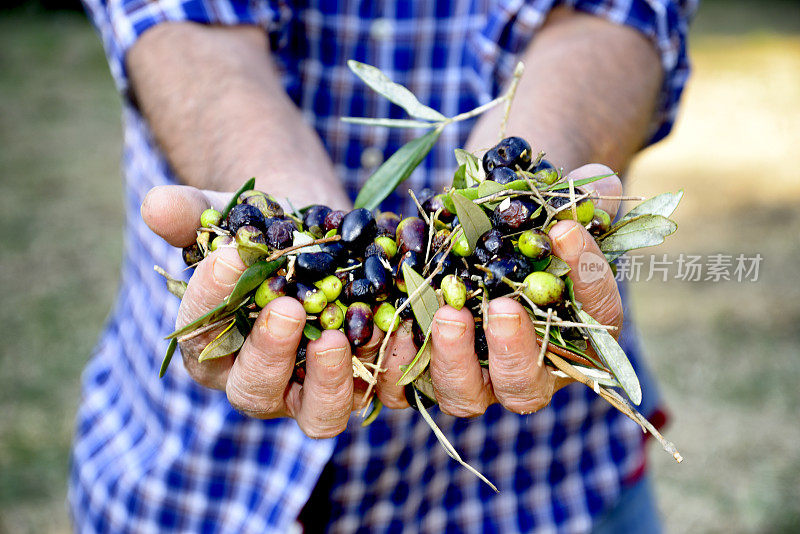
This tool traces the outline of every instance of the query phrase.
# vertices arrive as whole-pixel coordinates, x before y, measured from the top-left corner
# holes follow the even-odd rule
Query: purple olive
[[[325,232],[338,229],[339,225],[340,225],[343,218],[346,214],[346,212],[339,210],[331,210],[325,217],[323,225]]]
[[[371,339],[374,326],[373,313],[369,305],[363,302],[355,302],[349,306],[346,314],[344,323],[345,333],[351,344],[355,347],[363,346]]]
[[[279,220],[270,225],[266,232],[266,240],[269,247],[280,250],[291,246],[293,242],[294,232],[296,228],[293,222],[288,220]]]
[[[400,222],[396,231],[396,239],[399,251],[402,254],[409,251],[413,251],[417,253],[424,253],[427,246],[427,241],[428,227],[424,221],[417,217],[408,217]]]
[[[331,211],[329,207],[322,205],[311,205],[305,212],[303,216],[303,221],[304,229],[317,238],[321,238],[326,231],[325,228],[325,220],[327,216]]]

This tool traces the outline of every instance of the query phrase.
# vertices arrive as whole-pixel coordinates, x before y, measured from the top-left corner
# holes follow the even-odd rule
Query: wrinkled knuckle
[[[440,408],[443,413],[460,418],[472,418],[480,416],[484,414],[487,408],[482,404],[475,404],[459,401],[455,401],[442,399],[440,402]]]
[[[282,404],[281,399],[270,398],[254,394],[232,382],[226,389],[227,398],[232,407],[244,414],[254,418],[265,419],[270,417],[277,413],[280,409]]]
[[[536,412],[548,406],[552,397],[540,394],[535,394],[527,397],[516,395],[507,396],[502,399],[502,403],[505,408],[510,411],[519,414],[528,414]]]
[[[333,425],[318,426],[312,425],[301,428],[308,437],[314,439],[326,439],[333,438],[343,433],[346,428],[346,422]]]

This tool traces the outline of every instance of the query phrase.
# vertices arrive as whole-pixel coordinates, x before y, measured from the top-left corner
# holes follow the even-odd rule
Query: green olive
[[[464,305],[466,301],[466,297],[467,293],[466,286],[460,278],[452,274],[449,274],[443,278],[440,285],[445,302],[450,306],[459,311]]]
[[[257,289],[254,297],[256,305],[261,308],[265,307],[268,303],[277,298],[286,295],[287,279],[282,276],[273,276],[266,279]]]
[[[379,246],[383,250],[386,255],[386,259],[392,259],[396,254],[398,249],[397,244],[394,239],[388,236],[380,236],[375,239],[375,244]]]
[[[220,212],[212,208],[210,208],[203,211],[201,215],[200,220],[201,226],[208,228],[212,226],[217,226],[220,224],[222,216]]]
[[[332,302],[336,300],[341,293],[343,285],[339,278],[333,275],[329,275],[313,284],[323,292],[328,302]]]
[[[394,317],[396,310],[395,306],[387,302],[384,302],[379,305],[374,314],[374,324],[381,330],[385,332],[393,332],[398,329],[400,322],[399,316],[395,319]]]
[[[589,225],[590,232],[596,235],[601,235],[608,231],[611,225],[611,216],[605,211],[596,207],[594,214],[594,216]]]
[[[583,225],[589,224],[594,216],[595,209],[594,204],[590,199],[585,198],[576,202],[575,209],[578,222]],[[574,219],[573,215],[572,208],[567,208],[557,213],[554,217],[558,220],[567,220]]]
[[[552,243],[548,235],[540,230],[534,229],[523,232],[518,241],[518,248],[523,255],[534,260],[540,260],[545,258],[552,253]]]
[[[211,242],[209,248],[211,251],[215,251],[220,248],[231,244],[235,241],[231,236],[227,235],[217,235]]]
[[[524,281],[524,294],[535,304],[541,307],[552,306],[560,303],[565,289],[565,283],[559,277],[547,272],[541,271],[529,274]]]
[[[463,230],[459,230],[458,235],[454,237],[454,242],[453,246],[452,251],[455,255],[462,257],[466,257],[470,255],[472,251],[471,250],[467,239]]]
[[[320,324],[323,329],[330,330],[338,329],[342,326],[345,317],[345,313],[340,306],[335,303],[330,303],[322,311],[319,318]]]

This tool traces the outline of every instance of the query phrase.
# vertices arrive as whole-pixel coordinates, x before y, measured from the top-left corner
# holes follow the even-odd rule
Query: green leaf
[[[611,173],[613,174],[600,175],[577,180],[573,180],[574,187],[578,187],[605,178],[616,175],[616,173]],[[545,191],[552,191],[569,188],[569,181],[561,181],[546,188]]]
[[[421,119],[435,121],[443,121],[447,118],[437,111],[420,103],[414,94],[405,87],[392,81],[376,67],[349,59],[347,67],[375,91],[406,110],[412,116]]]
[[[477,189],[478,191],[478,198],[482,198],[487,197],[495,193],[501,192],[506,190],[506,187],[498,183],[491,180],[487,180],[480,183]]]
[[[225,357],[237,352],[242,346],[246,337],[242,335],[238,328],[235,328],[235,321],[232,321],[218,336],[205,347],[198,357],[199,362]]]
[[[237,282],[231,294],[217,307],[195,320],[170,334],[166,339],[176,338],[220,319],[235,312],[249,297],[249,293],[253,291],[265,280],[284,264],[286,258],[282,257],[271,262],[261,261],[254,264],[244,271]]]
[[[571,278],[567,277],[564,280],[567,292],[568,298],[569,296],[570,301],[576,309],[580,309],[582,306],[582,304],[576,300],[574,289],[574,284]]]
[[[428,330],[422,346],[417,353],[411,363],[407,365],[396,385],[400,386],[404,386],[414,381],[423,373],[430,363],[431,355],[431,349],[429,345],[431,334]]]
[[[641,215],[625,221],[611,230],[600,239],[600,249],[605,253],[619,252],[623,253],[629,250],[657,245],[663,243],[665,237],[676,231],[677,225],[669,219],[660,215]]]
[[[435,292],[431,286],[412,268],[408,264],[403,263],[402,268],[404,280],[407,287],[407,293],[410,297],[415,294],[420,287],[419,292],[411,301],[411,306],[418,324],[424,332],[428,332],[433,321],[434,315],[439,308],[438,300]]]
[[[361,424],[362,427],[366,427],[370,425],[377,418],[383,407],[382,403],[377,397],[373,397],[371,405],[371,409]]]
[[[609,231],[613,231],[615,227],[621,226],[624,221],[643,215],[659,215],[665,217],[669,217],[677,207],[683,196],[684,192],[682,189],[675,193],[664,193],[656,196],[644,201],[632,209],[617,222]]]
[[[462,460],[458,453],[442,432],[428,413],[421,400],[416,388],[413,389],[415,402],[423,418],[433,432],[439,442],[449,456],[475,475],[481,480],[492,488],[495,492],[499,493],[497,487],[493,484],[483,475],[478,471]]]
[[[571,269],[569,265],[563,260],[555,255],[551,255],[551,259],[548,265],[544,271],[559,277],[565,275],[569,273]]]
[[[321,336],[321,330],[316,327],[312,324],[307,322],[304,327],[303,333],[306,338],[310,340],[318,340]]]
[[[385,127],[392,128],[430,128],[436,126],[436,124],[429,122],[401,119],[364,118],[362,117],[342,117],[341,120],[346,123]]]
[[[421,162],[430,151],[441,133],[441,129],[437,128],[420,137],[412,140],[399,149],[374,172],[363,186],[354,204],[354,208],[366,208],[371,210],[378,207],[382,201],[394,191],[398,185],[408,178],[413,171]]]
[[[461,164],[458,168],[455,173],[451,186],[454,189],[460,189],[466,187],[466,179],[465,174],[466,164]]]
[[[485,179],[485,174],[480,161],[474,154],[462,149],[455,149],[455,156],[459,165],[465,165],[465,175],[466,181],[464,187],[469,187],[477,183],[482,183]]]
[[[476,245],[481,235],[492,228],[491,222],[482,208],[460,194],[455,194],[451,196],[457,215],[461,224],[468,242],[470,250],[475,250]]]
[[[176,339],[171,339],[168,346],[166,353],[161,365],[159,372],[159,378],[163,378],[171,361],[178,344]]]
[[[252,177],[244,183],[242,187],[234,193],[231,199],[221,213],[222,215],[222,220],[226,219],[230,211],[237,203],[238,198],[243,192],[254,189],[256,178]]]
[[[180,299],[182,299],[188,284],[184,281],[176,279],[170,275],[162,268],[156,265],[153,269],[164,278],[165,278],[168,291]]]
[[[640,405],[642,398],[641,386],[634,369],[622,348],[606,329],[585,329],[593,348],[606,366],[611,371],[623,390],[635,405]],[[581,322],[593,325],[600,325],[593,317],[583,310],[577,310],[578,317]]]

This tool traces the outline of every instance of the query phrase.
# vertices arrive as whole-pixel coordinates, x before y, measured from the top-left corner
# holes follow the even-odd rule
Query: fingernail
[[[216,256],[214,262],[212,273],[213,277],[218,284],[226,286],[232,286],[237,282],[242,273],[242,272],[237,266],[230,263],[222,256]]]
[[[285,337],[296,331],[300,324],[300,321],[294,318],[279,313],[273,310],[270,310],[267,315],[266,321],[267,329],[272,336],[280,338]]]
[[[551,233],[551,237],[560,250],[570,253],[578,253],[583,249],[584,243],[584,237],[581,228],[578,224],[572,224],[566,232],[559,226],[554,227]]]
[[[516,334],[520,326],[520,318],[518,314],[490,314],[488,317],[489,328],[492,335],[502,338],[510,337]]]
[[[452,341],[457,339],[463,335],[466,329],[466,325],[462,322],[445,320],[437,318],[435,319],[437,328],[440,335],[449,341]]]
[[[317,361],[322,365],[326,367],[335,367],[341,365],[345,358],[347,352],[345,347],[341,347],[337,348],[333,348],[318,352],[316,354]]]

